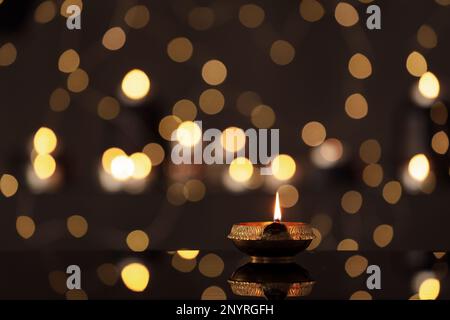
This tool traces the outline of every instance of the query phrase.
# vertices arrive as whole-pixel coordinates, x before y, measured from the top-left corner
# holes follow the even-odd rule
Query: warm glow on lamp
[[[415,154],[417,155],[413,156],[409,162],[408,167],[408,172],[411,177],[415,180],[421,182],[425,180],[428,176],[430,171],[430,167],[429,162],[427,158],[424,154]]]
[[[277,191],[276,195],[276,199],[274,213],[274,221],[276,222],[280,222],[281,220],[281,213],[279,197],[279,193]]]

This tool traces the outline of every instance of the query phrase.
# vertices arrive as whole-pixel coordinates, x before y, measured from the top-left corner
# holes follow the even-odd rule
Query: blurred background
[[[324,250],[348,250],[367,249],[408,250],[412,249],[449,250],[449,210],[450,174],[448,113],[450,8],[448,0],[388,1],[323,1],[313,0],[277,1],[115,1],[23,1],[0,0],[0,248],[4,250],[132,250],[194,248],[211,250],[232,248],[226,237],[233,222],[272,220],[275,192],[279,191],[284,219],[311,222],[317,237],[309,249]],[[280,129],[280,169],[271,176],[259,175],[260,165],[247,162],[224,165],[174,165],[169,154],[178,142],[189,149],[202,141],[195,120],[202,120],[203,130],[213,128],[242,137],[247,128]],[[366,7],[374,4],[381,8],[381,30],[368,30]],[[81,8],[81,30],[66,28],[67,8],[74,3]],[[221,140],[225,155],[247,147],[244,137],[234,144]],[[179,132],[178,141],[169,141],[173,132]]]

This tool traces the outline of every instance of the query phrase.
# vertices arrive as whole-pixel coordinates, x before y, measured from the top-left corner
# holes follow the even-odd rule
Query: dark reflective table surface
[[[4,252],[0,270],[0,298],[5,299],[224,299],[374,299],[405,299],[423,298],[450,299],[447,253],[439,252],[425,252],[421,251],[399,252],[376,251],[368,252],[338,252],[332,251],[304,252],[297,256],[293,264],[251,264],[249,258],[237,251],[148,251],[139,253],[111,251],[29,252]],[[69,265],[79,265],[81,272],[81,290],[67,290],[66,281],[67,277],[66,270]],[[379,284],[382,289],[369,289],[367,285],[368,279],[367,266],[379,267],[379,275],[368,281],[373,284]]]

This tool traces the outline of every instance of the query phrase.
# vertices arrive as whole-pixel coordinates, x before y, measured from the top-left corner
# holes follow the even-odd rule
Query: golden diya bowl
[[[307,248],[315,236],[309,224],[298,222],[283,222],[276,221],[272,222],[247,222],[234,224],[228,237],[239,250],[252,257],[252,261],[262,263],[266,262],[270,263],[281,262],[292,262],[294,256]]]
[[[271,300],[279,300],[287,298],[308,296],[311,292],[315,282],[310,277],[308,271],[303,268],[299,265],[294,263],[286,263],[282,264],[276,263],[248,263],[236,270],[232,275],[228,281],[232,291],[236,295],[250,297],[262,297]]]

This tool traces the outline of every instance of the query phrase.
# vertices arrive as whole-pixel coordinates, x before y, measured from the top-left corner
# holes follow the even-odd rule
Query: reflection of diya
[[[251,256],[253,262],[267,262],[271,263],[278,262],[293,262],[293,257],[300,252],[307,248],[315,236],[309,224],[298,222],[281,222],[281,214],[279,202],[279,196],[277,192],[274,216],[274,222],[247,222],[234,224],[227,238],[231,239],[238,249]]]
[[[236,295],[250,297],[263,297],[269,300],[278,300],[293,297],[300,297],[309,295],[315,282],[310,277],[308,271],[303,268],[299,265],[294,263],[248,263],[235,271],[228,281],[232,291]]]

